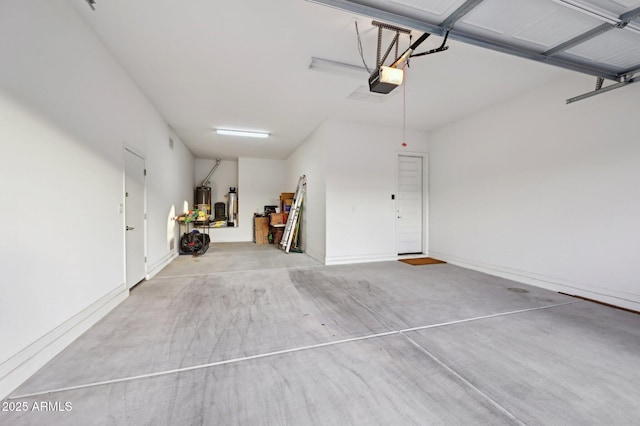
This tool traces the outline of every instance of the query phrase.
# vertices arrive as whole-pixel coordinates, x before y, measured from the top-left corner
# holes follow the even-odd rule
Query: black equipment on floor
[[[214,205],[214,217],[213,221],[216,222],[221,221],[225,221],[227,220],[226,211],[226,204],[223,202],[216,202]]]
[[[200,255],[205,254],[209,247],[210,239],[209,234],[203,234],[196,230],[191,231],[191,232],[183,234],[180,241],[180,255]]]

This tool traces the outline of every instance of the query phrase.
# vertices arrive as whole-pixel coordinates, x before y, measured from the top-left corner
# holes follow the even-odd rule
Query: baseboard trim
[[[148,280],[152,278],[156,275],[164,268],[180,255],[177,250],[170,252],[147,271],[146,277],[144,278]]]
[[[76,315],[34,342],[0,365],[0,400],[4,399],[24,382],[76,339],[128,297],[129,292],[124,283]]]
[[[371,255],[339,256],[327,256],[325,259],[325,264],[328,265],[352,264],[359,263],[366,263],[388,261],[394,261],[398,259],[397,254],[369,254]]]
[[[434,251],[430,251],[430,256],[447,262],[451,264],[519,282],[586,299],[590,299],[634,311],[640,311],[640,295],[626,294],[621,294],[617,292],[606,289],[592,288],[586,284],[570,282],[556,277],[552,277],[536,274],[529,272],[496,265],[492,265],[447,254]]]

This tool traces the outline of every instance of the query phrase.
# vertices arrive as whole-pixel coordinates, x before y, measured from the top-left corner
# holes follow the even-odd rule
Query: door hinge
[[[145,212],[144,217],[145,221],[147,219],[147,215]]]
[[[147,176],[147,171],[148,170],[144,169],[144,176]]]
[[[144,258],[144,262],[147,263],[147,258],[146,255]]]

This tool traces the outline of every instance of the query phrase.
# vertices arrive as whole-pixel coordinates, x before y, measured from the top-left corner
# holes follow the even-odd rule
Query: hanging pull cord
[[[406,69],[408,66],[408,60],[402,67],[404,75],[403,90],[403,139],[402,137],[403,146],[406,146],[406,94],[407,74]]]
[[[445,45],[447,41],[449,33],[449,31],[447,31],[445,35],[444,39],[440,47],[424,52],[410,55],[410,57],[416,57],[423,56],[448,50],[449,47]]]
[[[411,55],[409,55],[403,63],[402,68],[404,76],[403,87],[403,129],[402,146],[405,147],[407,146],[406,135],[406,89],[408,78],[407,79],[408,73],[407,71],[410,66],[410,59]],[[412,40],[412,36],[413,35],[409,34],[409,49],[411,49],[413,45]],[[420,39],[424,41],[427,38],[423,35]],[[396,57],[396,62],[398,59]]]

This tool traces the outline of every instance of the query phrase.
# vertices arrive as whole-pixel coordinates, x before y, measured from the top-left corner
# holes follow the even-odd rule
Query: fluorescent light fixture
[[[363,67],[353,65],[336,61],[314,57],[312,57],[308,67],[310,69],[325,72],[344,75],[360,79],[367,76],[370,73]]]
[[[224,129],[216,129],[217,134],[233,136],[247,137],[260,138],[267,138],[271,135],[265,132],[245,131],[238,130]]]

